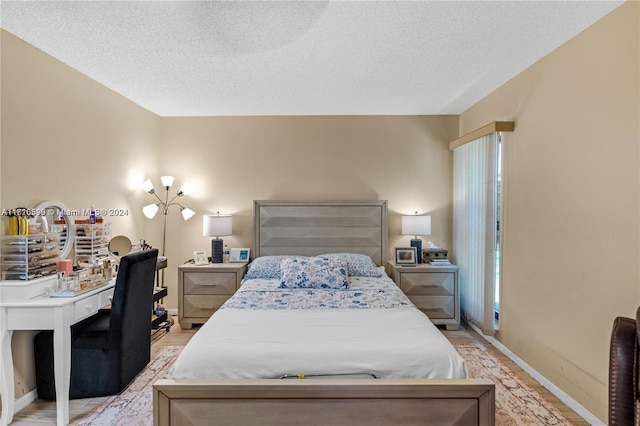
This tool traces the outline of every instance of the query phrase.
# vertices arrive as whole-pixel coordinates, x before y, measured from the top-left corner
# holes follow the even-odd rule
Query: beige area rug
[[[454,345],[466,362],[471,376],[475,378],[488,378],[496,384],[496,425],[501,426],[557,425],[570,426],[574,424],[568,420],[550,403],[536,391],[518,377],[494,355],[484,348],[471,344]],[[157,380],[165,377],[169,368],[182,350],[183,346],[166,346],[154,355],[150,363],[134,380],[129,386],[118,395],[111,397],[78,424],[84,426],[110,426],[114,425],[143,426],[152,425],[152,384]]]
[[[166,346],[154,355],[147,366],[120,394],[109,397],[106,401],[77,424],[83,426],[112,426],[116,425],[137,426],[153,425],[153,403],[152,386],[157,380],[165,378],[170,367],[175,361],[182,350],[184,346]]]
[[[555,425],[568,426],[575,425],[569,420],[552,404],[519,377],[493,354],[485,348],[471,344],[454,345],[465,361],[469,370],[471,378],[486,378],[494,382],[496,389],[496,425],[503,426]]]

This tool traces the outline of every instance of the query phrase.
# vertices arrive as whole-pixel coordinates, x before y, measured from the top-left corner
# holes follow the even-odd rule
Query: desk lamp
[[[416,210],[415,215],[402,215],[402,235],[413,235],[414,237],[410,242],[411,247],[416,247],[417,253],[417,263],[422,263],[422,240],[417,237],[430,235],[431,231],[431,219],[430,215],[418,215]]]
[[[216,215],[203,215],[203,235],[206,236],[216,237],[212,239],[211,260],[212,263],[223,263],[223,240],[219,237],[224,236],[232,235],[232,215],[220,215],[218,211]]]

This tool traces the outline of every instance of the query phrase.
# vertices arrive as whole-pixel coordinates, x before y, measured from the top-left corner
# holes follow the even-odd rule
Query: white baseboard
[[[592,426],[606,426],[603,422],[589,411],[583,406],[533,368],[515,354],[495,338],[491,336],[484,335],[481,330],[471,323],[468,322],[465,324],[469,326],[509,358],[565,404]]]
[[[38,390],[34,389],[16,400],[15,402],[14,409],[14,413],[17,413],[25,408],[30,404],[37,399],[37,391]]]
[[[37,399],[37,391],[38,390],[34,389],[16,400],[14,407],[14,412],[17,413],[25,408],[30,404]],[[176,309],[167,309],[169,316],[178,316],[178,310]],[[1,413],[1,408],[0,411]]]

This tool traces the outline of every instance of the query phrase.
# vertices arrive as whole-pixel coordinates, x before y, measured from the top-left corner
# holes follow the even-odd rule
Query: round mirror
[[[74,221],[69,215],[69,209],[63,203],[56,201],[44,201],[37,205],[34,210],[36,219],[42,222],[43,233],[58,234],[59,241],[60,259],[66,259],[72,251],[74,243],[75,233]]]
[[[109,251],[115,256],[119,256],[119,257],[123,256],[127,254],[131,251],[132,247],[132,243],[130,239],[125,236],[121,235],[115,237],[110,240],[109,245]]]

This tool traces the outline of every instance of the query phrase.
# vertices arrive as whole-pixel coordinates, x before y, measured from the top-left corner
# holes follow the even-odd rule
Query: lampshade
[[[195,213],[194,211],[188,208],[184,207],[183,207],[179,210],[181,210],[181,213],[185,221],[191,218]]]
[[[142,185],[141,184],[141,188],[145,191],[150,193],[154,191],[154,188],[152,183],[150,179],[146,179]]]
[[[203,235],[217,237],[231,235],[232,233],[232,215],[203,215]]]
[[[430,215],[402,215],[402,235],[412,235],[416,236],[421,235],[431,235],[431,219]]]
[[[174,179],[174,177],[172,176],[161,176],[160,178],[163,186],[168,189],[169,188],[172,186]]]
[[[150,204],[143,207],[143,213],[146,217],[150,219],[154,218],[159,208],[157,204]]]
[[[188,194],[191,193],[191,185],[190,185],[187,183],[186,183],[182,185],[178,192],[178,196],[183,196]]]

